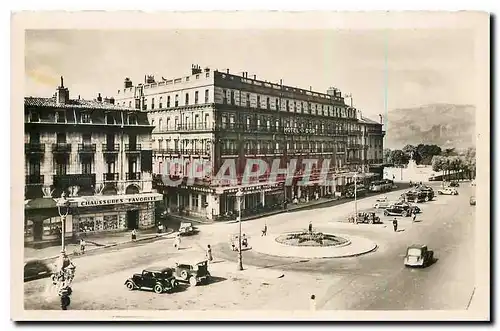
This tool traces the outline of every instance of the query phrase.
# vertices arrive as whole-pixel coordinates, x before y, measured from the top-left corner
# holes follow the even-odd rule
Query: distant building
[[[63,78],[54,96],[49,98],[24,97],[25,117],[25,241],[39,243],[55,240],[57,236],[57,228],[62,225],[55,203],[64,191],[71,202],[71,210],[66,223],[67,236],[84,232],[116,231],[137,228],[147,228],[154,225],[154,201],[161,200],[163,196],[152,189],[151,134],[153,127],[149,124],[146,114],[116,105],[113,98],[103,99],[100,95],[93,101],[70,99],[69,90],[63,85]]]
[[[366,123],[359,120],[357,110],[345,103],[341,91],[332,87],[325,93],[259,80],[255,75],[250,78],[247,72],[238,75],[193,65],[190,75],[174,79],[162,79],[157,82],[153,76],[144,76],[144,83],[133,85],[130,79],[126,77],[123,88],[119,89],[115,97],[117,104],[147,112],[151,124],[155,126],[153,133],[153,170],[159,179],[173,159],[185,160],[185,168],[174,169],[170,174],[179,178],[186,177],[189,163],[196,159],[209,160],[214,166],[214,171],[205,178],[196,181],[194,186],[165,187],[158,181],[158,188],[166,194],[171,212],[182,211],[211,219],[236,209],[235,192],[241,187],[245,193],[243,209],[278,203],[294,197],[307,199],[339,192],[346,183],[352,181],[352,171],[362,169],[365,164],[377,162],[379,155],[371,151],[377,149],[378,145],[368,150],[364,141],[375,141],[373,128],[377,127],[378,136],[383,136],[381,124]],[[241,185],[241,177],[244,171],[245,161],[251,158],[265,159],[270,165],[275,158],[281,159],[283,168],[290,159],[314,159],[330,161],[329,173],[335,176],[335,185],[325,186],[312,183],[309,187],[290,186],[284,189],[282,183],[266,185],[264,175],[261,183]],[[235,159],[239,184],[231,188],[213,180],[217,170],[226,159]],[[363,138],[362,129],[371,137]],[[299,168],[297,180],[301,173]]]

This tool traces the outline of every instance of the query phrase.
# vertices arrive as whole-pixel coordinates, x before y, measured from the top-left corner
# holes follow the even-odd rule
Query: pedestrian
[[[392,220],[394,231],[395,232],[397,232],[398,224],[398,222],[396,218],[394,218],[393,222]]]
[[[312,222],[309,222],[308,230],[310,234],[311,232],[312,234]]]
[[[137,238],[137,234],[135,229],[133,229],[131,233],[131,237],[132,241],[135,241]]]
[[[86,243],[83,238],[81,239],[80,240],[80,248],[81,254],[84,254],[85,253],[85,249]]]
[[[417,221],[416,220],[416,217],[417,215],[415,211],[413,211],[413,222]]]
[[[174,248],[177,248],[175,249],[180,250],[180,246],[181,242],[180,234],[177,234],[174,240]]]
[[[210,245],[207,245],[206,257],[209,262],[213,261],[213,259],[211,247]]]
[[[312,296],[311,294],[310,301],[310,310],[312,311],[316,311],[316,298],[314,294]]]
[[[158,232],[159,234],[163,233],[163,224],[160,222],[158,226]]]
[[[393,178],[393,182],[395,179],[395,175],[393,173],[393,177],[392,175]]]
[[[260,236],[266,236],[267,234],[267,224],[265,224],[264,229],[262,231],[262,235]]]

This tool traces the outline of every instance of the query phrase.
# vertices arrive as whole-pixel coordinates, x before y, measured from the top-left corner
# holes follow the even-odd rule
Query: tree
[[[420,144],[416,147],[416,150],[420,158],[420,160],[419,164],[430,165],[432,164],[432,160],[435,155],[440,155],[442,151],[440,147],[436,145],[432,145]]]
[[[391,150],[387,148],[383,150],[383,162],[389,163],[391,152]]]
[[[394,150],[390,152],[389,162],[397,165],[406,164],[408,163],[408,156],[401,150]]]
[[[446,148],[442,153],[443,156],[456,156],[457,154],[455,150],[455,148]]]

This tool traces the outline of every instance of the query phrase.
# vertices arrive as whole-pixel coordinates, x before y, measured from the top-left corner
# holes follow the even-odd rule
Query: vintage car
[[[358,197],[365,196],[367,192],[367,191],[364,185],[360,184],[356,186],[356,193],[355,195],[354,189],[355,189],[354,185],[350,185],[346,190],[345,193],[345,197],[348,198],[354,198],[355,196]]]
[[[398,202],[393,205],[404,207],[402,208],[409,208],[412,214],[413,213],[421,213],[421,210],[417,205],[410,203],[402,201]]]
[[[374,181],[370,184],[369,189],[370,191],[375,192],[382,192],[391,190],[393,185],[389,182],[385,180],[377,180],[379,181]]]
[[[411,216],[412,210],[410,207],[403,205],[399,204],[395,204],[390,206],[384,210],[384,215],[387,216],[398,216],[407,217]]]
[[[229,242],[229,243],[231,250],[236,251],[238,250],[239,244],[239,235],[237,234],[232,234],[234,235],[230,235]],[[248,241],[248,237],[244,234],[242,236],[242,244],[241,242],[242,247],[242,251],[247,250],[251,249],[250,248]]]
[[[411,201],[416,203],[420,202],[424,202],[429,200],[429,197],[427,193],[419,190],[411,190],[406,192],[401,195],[402,200],[407,202]]]
[[[425,202],[433,200],[434,196],[435,196],[434,191],[431,187],[424,185],[420,185],[417,187],[417,191],[423,192],[427,194],[427,198],[423,200],[425,200]]]
[[[375,213],[358,213],[358,217],[356,217],[355,223],[357,224],[361,223],[376,224],[381,224],[382,222],[380,218],[381,217],[376,216]]]
[[[378,209],[382,208],[386,208],[390,206],[392,204],[388,199],[386,196],[381,197],[377,198],[375,203],[373,206],[373,208]]]
[[[458,181],[452,181],[447,185],[450,187],[459,187],[459,185]]]
[[[24,282],[44,278],[50,277],[52,275],[52,271],[50,267],[44,262],[40,260],[29,260],[24,263]]]
[[[428,266],[434,262],[434,256],[433,251],[429,250],[426,245],[419,245],[415,244],[408,247],[406,255],[404,261],[405,266],[410,267],[424,267]]]
[[[127,279],[124,284],[129,290],[133,290],[137,289],[142,290],[152,290],[156,293],[170,292],[178,286],[178,282],[175,277],[173,268],[163,267],[153,267],[142,270],[142,273],[135,273],[132,277]]]
[[[208,283],[210,279],[210,274],[208,270],[208,261],[204,260],[205,261],[199,261],[183,263],[176,263],[174,274],[176,279],[182,282],[188,282],[191,286],[195,286],[201,284]]]
[[[182,235],[191,235],[196,233],[197,231],[197,229],[189,222],[181,222],[180,225],[179,229],[179,233]]]
[[[476,198],[475,196],[471,196],[470,199],[470,204],[471,206],[475,206],[476,204]]]
[[[457,195],[459,194],[457,190],[453,188],[450,187],[446,188],[440,189],[437,191],[438,195]]]

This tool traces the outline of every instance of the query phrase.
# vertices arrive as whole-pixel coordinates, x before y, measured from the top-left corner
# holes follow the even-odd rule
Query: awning
[[[40,209],[53,208],[57,208],[56,201],[56,199],[50,198],[36,198],[29,200],[25,200],[25,209]]]

